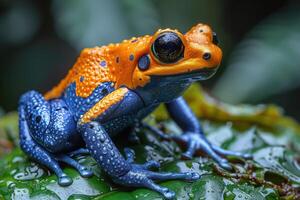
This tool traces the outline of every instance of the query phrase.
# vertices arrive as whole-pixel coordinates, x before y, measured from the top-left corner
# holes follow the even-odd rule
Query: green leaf
[[[272,199],[289,198],[294,199],[299,198],[300,175],[299,166],[295,159],[297,153],[277,144],[271,143],[284,137],[287,142],[300,138],[291,129],[287,129],[289,133],[284,135],[265,130],[259,126],[255,128],[251,126],[241,128],[234,123],[230,124],[221,122],[202,121],[205,132],[211,142],[225,148],[237,151],[252,152],[254,156],[253,160],[246,161],[233,157],[229,158],[235,169],[234,173],[225,171],[217,166],[214,161],[203,155],[189,161],[180,160],[181,149],[173,142],[163,141],[151,133],[143,130],[138,135],[140,139],[140,144],[131,144],[122,140],[115,139],[117,145],[121,150],[125,145],[136,150],[136,162],[142,163],[148,160],[158,160],[162,166],[160,170],[178,172],[196,171],[201,175],[201,179],[194,182],[187,182],[175,180],[161,183],[163,185],[175,191],[178,199],[218,199],[222,198],[226,200],[239,199]],[[162,199],[161,195],[153,191],[142,188],[127,188],[114,184],[102,171],[91,157],[80,156],[75,159],[95,172],[93,178],[83,178],[72,168],[64,166],[65,173],[72,177],[74,181],[70,187],[61,187],[57,184],[55,175],[45,168],[28,159],[20,149],[16,148],[13,152],[2,158],[0,162],[0,198],[9,199],[67,199],[71,200],[78,199],[112,200],[123,199],[133,200],[142,199]],[[167,132],[180,132],[176,125],[169,120],[162,123]]]

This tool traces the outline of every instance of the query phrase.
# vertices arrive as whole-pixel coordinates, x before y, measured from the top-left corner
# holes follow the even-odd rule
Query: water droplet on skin
[[[110,153],[112,157],[116,154],[115,153],[112,149]]]
[[[102,133],[100,136],[100,141],[103,142],[104,142],[106,138],[105,137]]]
[[[103,147],[102,152],[103,154],[107,154],[107,148],[105,147]]]
[[[109,149],[113,149],[113,146],[109,144],[108,143],[108,147]]]

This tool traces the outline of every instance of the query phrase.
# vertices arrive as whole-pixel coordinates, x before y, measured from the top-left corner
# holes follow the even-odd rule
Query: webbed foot
[[[145,187],[151,189],[160,193],[167,199],[173,199],[175,196],[175,192],[167,188],[154,183],[155,180],[159,181],[175,179],[180,179],[188,181],[192,181],[196,180],[200,178],[200,174],[193,172],[182,173],[160,172],[155,172],[148,170],[154,167],[158,168],[160,166],[158,162],[154,161],[149,161],[144,164],[133,164],[134,156],[134,151],[130,149],[126,148],[125,153],[127,160],[131,166],[130,171],[122,176],[113,178],[114,181],[122,185],[137,187]]]
[[[189,133],[189,132],[179,136],[175,136],[171,137],[176,141],[185,143],[187,145],[187,149],[185,153],[181,154],[184,159],[192,159],[195,153],[196,152],[200,150],[204,151],[207,155],[213,158],[218,164],[218,165],[227,170],[232,170],[232,167],[226,159],[220,156],[233,156],[240,157],[246,159],[250,159],[253,157],[249,154],[238,152],[231,151],[223,149],[222,148],[215,145],[210,144],[210,143],[205,137],[203,134],[195,133]]]

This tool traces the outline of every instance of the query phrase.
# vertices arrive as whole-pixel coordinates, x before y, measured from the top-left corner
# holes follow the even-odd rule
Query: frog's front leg
[[[103,126],[98,122],[93,120],[106,119],[117,113],[126,115],[128,112],[135,113],[143,104],[139,97],[132,91],[125,89],[118,89],[103,99],[82,117],[78,124],[78,130],[81,134],[86,144],[87,149],[88,149],[93,157],[105,172],[112,177],[113,181],[122,185],[136,187],[145,187],[156,191],[162,194],[169,199],[174,197],[175,193],[167,188],[155,184],[153,180],[181,179],[188,180],[194,180],[199,178],[198,173],[174,173],[152,172],[148,168],[160,166],[154,162],[148,162],[144,164],[137,164],[133,163],[134,157],[134,152],[129,149],[125,149],[126,160],[122,155],[114,144]],[[105,110],[101,110],[104,104],[108,108]]]
[[[183,98],[179,97],[171,102],[167,103],[166,106],[169,113],[172,118],[180,127],[185,133],[179,136],[174,136],[174,139],[180,142],[183,142],[187,144],[187,151],[183,155],[184,158],[191,159],[196,151],[202,150],[215,160],[220,166],[228,170],[232,169],[230,165],[226,159],[219,156],[227,156],[231,155],[246,158],[246,159],[251,158],[251,155],[238,152],[235,152],[223,149],[215,145],[213,145],[207,140],[202,131],[201,126],[198,120],[188,106]]]

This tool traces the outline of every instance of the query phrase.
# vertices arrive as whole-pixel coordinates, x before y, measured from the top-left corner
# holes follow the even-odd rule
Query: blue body
[[[202,133],[201,127],[197,120],[181,96],[182,92],[194,81],[192,78],[164,77],[153,77],[151,83],[142,88],[139,88],[133,91],[129,90],[122,100],[110,107],[106,111],[91,122],[83,124],[79,123],[82,116],[104,97],[115,90],[110,82],[104,83],[97,87],[88,98],[84,98],[76,96],[76,87],[75,83],[70,84],[60,98],[46,101],[42,95],[37,92],[33,91],[28,92],[21,97],[19,107],[20,145],[23,151],[33,159],[51,169],[58,177],[58,183],[63,186],[69,185],[73,182],[71,178],[64,174],[58,162],[64,162],[76,168],[83,177],[89,177],[93,173],[73,159],[72,156],[79,154],[91,154],[103,170],[117,183],[128,186],[145,187],[155,190],[163,194],[166,198],[170,198],[174,197],[174,192],[155,184],[153,180],[181,179],[190,180],[195,180],[199,178],[198,173],[179,173],[153,172],[148,169],[154,166],[158,167],[159,163],[152,161],[141,165],[133,163],[134,152],[129,149],[125,149],[126,159],[122,156],[110,137],[116,135],[129,127],[133,127],[156,108],[161,103],[165,103],[170,115],[185,133],[179,137],[177,136],[171,137],[176,140],[187,143],[188,148],[186,153],[182,154],[186,158],[192,158],[196,150],[202,149],[215,160],[224,168],[231,169],[227,161],[217,154],[228,155],[249,156],[234,152],[230,152],[209,144]],[[158,130],[154,129],[150,129],[160,134]]]

